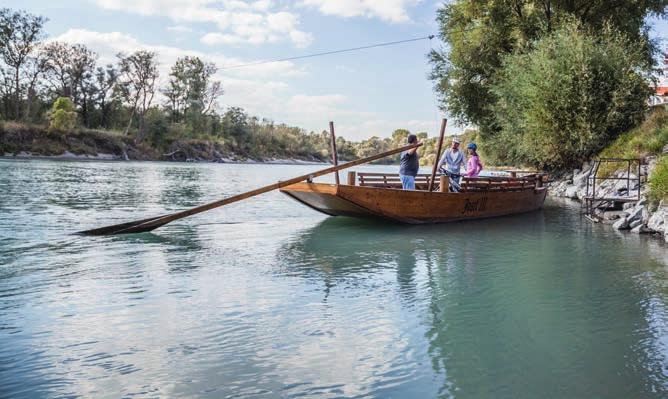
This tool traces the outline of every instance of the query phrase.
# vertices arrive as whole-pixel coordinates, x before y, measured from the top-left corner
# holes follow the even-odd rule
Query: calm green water
[[[178,210],[319,168],[303,166],[18,161],[0,160],[0,398],[83,397],[223,397],[534,398],[668,398],[668,248],[660,242],[592,225],[578,216],[578,205],[548,202],[542,212],[483,221],[431,226],[405,226],[343,218],[326,218],[276,192],[178,222],[148,234],[92,238],[69,235],[72,231]]]

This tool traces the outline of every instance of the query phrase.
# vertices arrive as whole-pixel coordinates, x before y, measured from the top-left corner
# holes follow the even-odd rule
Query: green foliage
[[[21,109],[23,104],[21,84],[24,67],[42,38],[43,32],[43,26],[47,19],[43,17],[33,15],[24,11],[16,11],[6,8],[0,8],[0,58],[12,73],[14,79],[0,82],[7,97],[11,97],[14,120],[21,120]]]
[[[621,1],[611,2],[603,0],[457,0],[444,3],[437,13],[440,39],[447,44],[446,50],[432,51],[430,57],[432,68],[431,78],[441,98],[441,107],[460,121],[477,125],[484,137],[494,135],[499,129],[493,107],[498,99],[492,89],[502,68],[506,56],[512,54],[525,54],[531,51],[535,42],[574,20],[596,34],[611,29],[619,32],[635,45],[635,50],[641,53],[645,63],[652,64],[657,45],[647,40],[647,17],[651,15],[661,17],[666,16],[668,0]]]
[[[68,132],[74,129],[77,123],[77,113],[71,100],[67,97],[59,97],[54,103],[49,114],[49,131],[56,132]]]
[[[170,113],[172,121],[177,122],[188,121],[197,130],[205,122],[205,118],[215,107],[217,98],[223,94],[221,83],[212,79],[217,70],[215,64],[203,61],[198,57],[187,56],[178,59],[171,69],[169,82],[163,93],[167,98],[166,107]]]
[[[662,107],[653,110],[641,125],[621,135],[600,153],[599,157],[622,158],[643,158],[647,156],[657,155],[661,153],[664,146],[668,145],[668,110]]]
[[[656,203],[662,200],[664,201],[668,201],[668,156],[663,155],[659,160],[649,179],[650,189],[649,196],[650,200]]]
[[[145,118],[146,119],[145,124],[147,138],[152,145],[156,147],[162,146],[169,131],[169,122],[165,111],[157,108],[152,108],[147,111]]]
[[[501,132],[486,141],[498,159],[513,164],[525,164],[548,169],[575,167],[601,150],[621,133],[638,124],[643,118],[650,90],[642,67],[647,67],[642,51],[642,46],[632,43],[622,35],[608,28],[596,36],[583,29],[578,22],[566,25],[535,43],[533,52],[508,56],[492,90],[498,101],[492,108]]]

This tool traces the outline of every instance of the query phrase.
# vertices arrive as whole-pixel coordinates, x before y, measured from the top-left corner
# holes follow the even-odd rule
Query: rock
[[[604,220],[613,221],[625,216],[627,214],[623,211],[606,211],[602,213],[602,217]]]
[[[564,192],[564,197],[575,199],[579,198],[578,197],[578,187],[574,186],[569,186]]]
[[[634,208],[636,204],[632,202],[628,202],[623,204],[623,210],[628,210]]]
[[[664,230],[664,221],[665,217],[658,212],[655,212],[649,219],[647,223],[647,227],[653,231],[658,232],[663,232]]]
[[[614,228],[617,230],[625,230],[629,228],[629,224],[626,218],[620,218],[620,219],[616,221],[613,225],[613,229]]]
[[[573,181],[573,185],[577,187],[583,188],[586,187],[587,179],[587,173],[583,173],[578,175],[574,175]]]
[[[632,231],[637,228],[639,229],[639,228],[643,226],[643,224],[642,220],[634,220],[630,222],[629,223],[628,228],[632,230]]]
[[[643,215],[644,210],[645,212],[645,207],[643,206],[638,206],[628,211],[629,216],[626,218],[628,223],[631,224],[632,222],[639,221],[642,223]]]
[[[646,225],[642,224],[638,226],[637,226],[631,230],[631,232],[639,234],[647,234],[654,233],[653,231],[648,228],[647,227]]]
[[[661,202],[658,207],[656,211],[652,213],[647,222],[647,227],[651,230],[658,233],[663,233],[668,227],[666,224],[666,219],[668,215],[668,207]]]

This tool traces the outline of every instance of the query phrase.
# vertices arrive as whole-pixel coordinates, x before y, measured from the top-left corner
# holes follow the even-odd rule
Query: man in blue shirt
[[[418,147],[416,147],[401,153],[400,162],[400,171],[399,173],[402,184],[403,190],[415,190],[415,178],[418,172],[419,166],[419,156],[417,152]],[[417,136],[413,134],[409,134],[407,140],[409,144],[414,144],[418,143]]]

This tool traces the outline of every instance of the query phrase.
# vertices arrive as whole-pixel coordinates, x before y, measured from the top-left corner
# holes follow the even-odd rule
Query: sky
[[[49,18],[45,28],[49,39],[87,45],[99,54],[99,64],[114,62],[117,52],[128,53],[142,48],[159,53],[161,84],[167,81],[170,68],[179,56],[196,56],[214,63],[220,68],[216,76],[222,83],[225,92],[218,102],[220,111],[234,105],[244,108],[249,114],[317,132],[327,129],[329,120],[335,122],[337,135],[350,140],[359,140],[374,136],[387,137],[399,127],[436,136],[443,115],[438,109],[431,82],[427,77],[430,69],[426,56],[430,49],[444,46],[437,38],[355,52],[238,68],[229,67],[262,61],[428,36],[438,32],[434,14],[444,0],[145,0],[9,0],[7,7],[25,10]],[[668,22],[651,20],[654,36],[668,36]],[[461,127],[449,122],[449,133],[461,132]]]

